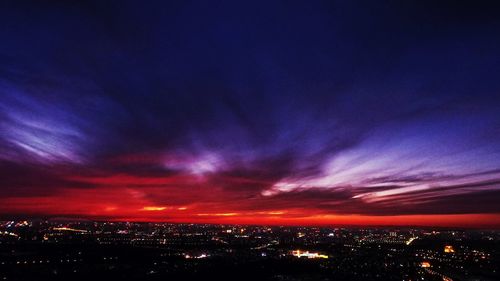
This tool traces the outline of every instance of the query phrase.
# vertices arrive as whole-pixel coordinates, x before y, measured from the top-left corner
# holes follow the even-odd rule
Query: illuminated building
[[[448,245],[447,244],[444,248],[444,252],[447,253],[454,253],[455,251],[453,247],[454,246]]]
[[[430,263],[425,261],[421,263],[421,267],[423,268],[427,268],[431,267]]]
[[[196,256],[191,255],[187,254],[186,254],[183,256],[187,259],[201,259],[206,258],[209,256],[206,254],[200,254]]]
[[[292,250],[292,255],[299,258],[304,257],[306,257],[310,259],[318,259],[316,258],[328,259],[328,255],[324,255],[316,252],[302,251],[298,250],[294,250],[293,252]]]

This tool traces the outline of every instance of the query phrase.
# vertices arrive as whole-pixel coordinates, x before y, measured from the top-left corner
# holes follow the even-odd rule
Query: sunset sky
[[[312,1],[194,1],[21,1],[0,2],[0,218],[69,218],[111,220],[309,225],[420,225],[500,228],[500,24],[499,7],[481,0],[463,4],[453,1]]]

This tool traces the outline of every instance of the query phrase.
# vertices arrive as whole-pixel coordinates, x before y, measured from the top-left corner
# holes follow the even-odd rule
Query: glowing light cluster
[[[203,259],[209,257],[209,255],[203,253],[198,255],[192,255],[186,254],[185,253],[184,258],[189,259]]]
[[[444,252],[447,253],[454,253],[455,251],[453,247],[454,246],[448,245],[447,244],[444,248]]]
[[[431,264],[429,262],[425,261],[421,263],[421,267],[424,268],[430,268],[431,266]]]
[[[54,227],[53,230],[60,231],[68,231],[72,232],[87,233],[87,230],[75,229],[76,228],[62,227]]]
[[[292,255],[298,258],[307,257],[305,258],[312,259],[327,259],[330,257],[327,255],[321,254],[317,252],[313,252],[297,250],[293,250],[295,251],[292,251]]]

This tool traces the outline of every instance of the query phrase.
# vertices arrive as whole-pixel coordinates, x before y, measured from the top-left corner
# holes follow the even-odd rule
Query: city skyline
[[[6,1],[0,5],[0,108],[0,218],[62,218],[91,220],[276,225],[379,225],[484,228],[500,228],[500,55],[500,17],[496,14],[498,4],[486,1],[466,3],[424,1],[386,2],[317,2],[306,5],[298,2],[137,3],[132,1],[71,3],[66,1]]]
[[[257,226],[209,224],[195,224],[76,221],[13,220],[0,222],[0,280],[88,280],[94,278],[129,280],[304,280],[406,280],[450,281],[473,280],[489,281],[498,280],[500,231],[496,230],[472,230],[408,227],[380,227],[376,228]]]

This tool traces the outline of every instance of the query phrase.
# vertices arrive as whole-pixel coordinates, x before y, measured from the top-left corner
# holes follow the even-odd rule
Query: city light
[[[327,259],[329,258],[328,255],[321,254],[316,252],[303,251],[299,250],[294,250],[293,252],[292,250],[292,255],[299,258],[306,257],[310,259],[316,259],[320,258],[323,259]]]
[[[422,262],[421,265],[422,268],[427,268],[431,267],[430,263],[428,262]]]
[[[248,266],[254,271],[291,277],[284,268],[301,268],[313,271],[324,280],[374,280],[372,276],[378,276],[377,281],[392,276],[400,280],[460,280],[454,276],[468,276],[479,280],[482,275],[494,276],[493,280],[498,280],[500,269],[494,259],[498,254],[497,245],[500,237],[497,231],[435,230],[412,228],[399,229],[387,228],[365,228],[270,226],[225,224],[162,223],[140,222],[92,221],[67,221],[63,223],[55,221],[30,221],[25,222],[0,221],[0,260],[0,281],[4,276],[11,280],[26,280],[21,278],[13,278],[26,271],[33,272],[33,278],[50,266],[69,265],[79,272],[87,270],[97,274],[118,272],[114,268],[132,276],[140,276],[140,271],[147,275],[153,274],[168,280],[174,280],[182,274],[209,278],[206,268],[213,268],[214,273],[230,270],[234,276]],[[428,245],[440,245],[441,241],[448,242],[436,248]],[[57,271],[63,277],[70,276]],[[275,267],[281,263],[285,267]],[[301,276],[293,276],[297,281]]]
[[[72,232],[87,233],[87,230],[78,229],[66,227],[54,227],[53,230],[58,231],[68,231]]]
[[[13,0],[0,3],[0,192],[0,281],[86,280],[150,281],[154,280],[281,281],[500,281],[500,1],[141,1],[105,0],[67,1]]]
[[[455,251],[453,247],[454,246],[448,245],[447,244],[444,248],[444,252],[447,253],[454,253]]]

